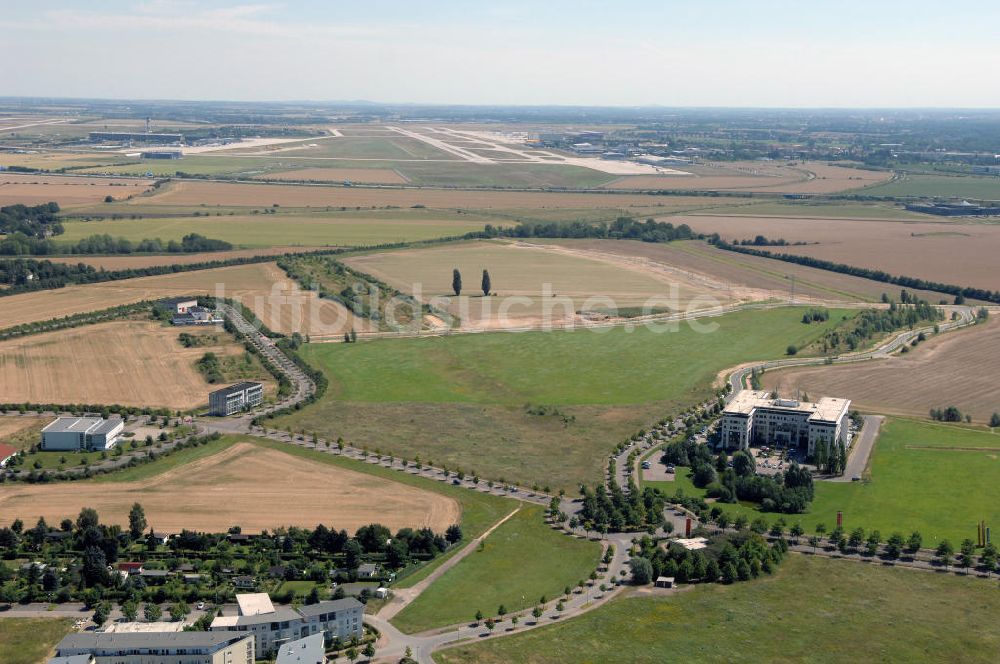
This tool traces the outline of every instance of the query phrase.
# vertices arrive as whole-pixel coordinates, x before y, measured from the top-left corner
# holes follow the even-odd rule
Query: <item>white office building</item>
[[[256,382],[242,382],[210,393],[209,415],[226,417],[227,416],[247,410],[263,402],[263,384]]]
[[[736,394],[724,410],[720,425],[720,438],[724,449],[745,449],[751,446],[774,445],[789,447],[805,447],[809,455],[813,454],[817,443],[823,441],[832,446],[841,442],[849,444],[849,412],[851,403],[849,399],[825,397],[816,402],[805,402],[792,399],[775,398],[765,391],[742,390]]]
[[[47,451],[102,451],[113,448],[124,428],[124,421],[119,418],[105,419],[97,417],[59,417],[42,429],[41,448]]]

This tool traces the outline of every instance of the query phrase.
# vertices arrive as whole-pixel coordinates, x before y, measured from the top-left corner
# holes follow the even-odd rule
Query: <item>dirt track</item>
[[[185,528],[218,533],[238,524],[247,533],[283,526],[315,527],[319,522],[354,533],[358,527],[378,521],[394,531],[403,527],[429,527],[440,533],[461,518],[458,502],[434,493],[364,474],[310,461],[248,443],[238,443],[220,453],[178,467],[147,480],[132,482],[83,482],[45,486],[39,485],[8,484],[0,487],[0,524],[7,525],[17,517],[31,522],[43,515],[49,523],[57,523],[63,518],[74,518],[83,506],[95,507],[103,522],[125,524],[132,502],[141,502],[152,528],[176,533]]]

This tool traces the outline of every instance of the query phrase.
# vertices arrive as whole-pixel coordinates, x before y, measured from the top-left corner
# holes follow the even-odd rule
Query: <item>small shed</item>
[[[656,579],[655,583],[655,587],[660,588],[673,588],[675,584],[674,577],[661,576]]]

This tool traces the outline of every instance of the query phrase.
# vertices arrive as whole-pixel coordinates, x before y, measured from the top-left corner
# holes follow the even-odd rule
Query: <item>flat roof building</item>
[[[183,138],[182,134],[168,133],[124,132],[97,131],[99,132],[89,132],[89,140],[96,143],[113,142],[122,142],[144,144],[155,144],[159,145],[168,144],[178,144],[183,142]]]
[[[249,409],[263,402],[263,384],[255,382],[241,382],[210,393],[209,415],[225,417]]]
[[[275,664],[328,664],[325,652],[325,638],[323,632],[319,632],[301,639],[284,644],[279,648]]]
[[[133,633],[78,632],[67,635],[56,647],[56,657],[93,656],[97,664],[255,664],[255,640],[248,635],[219,632],[180,631],[182,632]]]
[[[317,634],[324,634],[324,638],[332,639],[336,637],[345,640],[355,636],[361,638],[363,634],[363,604],[353,597],[338,600],[326,601],[293,609],[289,607],[271,607],[273,611],[244,615],[216,617],[211,624],[212,631],[245,633],[254,636],[257,653],[262,657],[272,656],[282,645]],[[262,599],[256,597],[241,601],[241,595],[237,595],[237,605],[254,611],[266,608]]]
[[[848,417],[851,403],[849,399],[825,397],[816,402],[809,402],[773,397],[766,391],[743,390],[738,392],[724,409],[720,425],[721,443],[725,449],[745,449],[750,446],[767,445],[779,445],[789,447],[805,447],[809,456],[814,453],[816,444],[822,442],[832,445],[842,442],[846,445],[849,441]]]
[[[59,417],[42,429],[41,449],[48,451],[102,451],[114,447],[124,427],[124,421],[119,418],[105,419],[98,417]]]

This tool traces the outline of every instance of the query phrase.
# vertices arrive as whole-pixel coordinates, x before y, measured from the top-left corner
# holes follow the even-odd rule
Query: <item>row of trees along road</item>
[[[459,268],[453,269],[452,286],[452,290],[456,296],[460,296],[463,286],[461,273]],[[484,296],[489,296],[491,292],[491,279],[488,270],[484,269],[482,273],[481,288]]]

